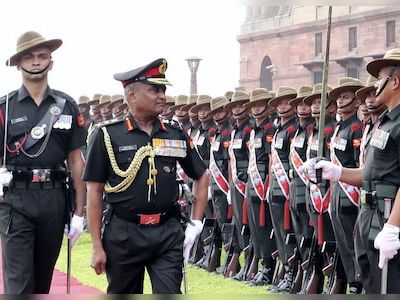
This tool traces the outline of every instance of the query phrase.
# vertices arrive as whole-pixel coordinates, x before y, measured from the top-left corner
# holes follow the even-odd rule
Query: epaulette
[[[245,127],[243,131],[245,134],[250,134],[250,133],[252,129],[252,127],[248,126],[249,127]]]
[[[94,125],[98,128],[100,128],[106,126],[113,125],[111,124],[116,124],[124,121],[125,119],[125,117],[123,116],[118,116],[120,117],[113,118],[109,120],[103,121],[97,124]]]
[[[358,123],[356,123],[351,126],[351,131],[354,132],[360,129],[361,127],[362,126]]]
[[[273,123],[272,122],[268,122],[268,123],[264,125],[263,129],[266,130],[268,130],[273,127],[272,126]]]
[[[215,127],[211,127],[213,128],[209,128],[208,133],[208,134],[212,134],[216,132],[217,130],[217,128]]]
[[[294,125],[291,125],[291,126],[287,128],[288,133],[291,134],[295,132],[296,128]]]
[[[14,95],[18,93],[18,90],[17,90],[10,92],[8,95],[8,99],[12,98]],[[7,95],[4,95],[4,96],[0,98],[0,105],[4,104],[7,98]]]
[[[334,129],[331,127],[327,127],[326,129],[325,127],[324,134],[324,135],[328,135],[334,132]]]
[[[230,132],[226,129],[225,129],[221,132],[221,136],[231,135],[230,134]]]

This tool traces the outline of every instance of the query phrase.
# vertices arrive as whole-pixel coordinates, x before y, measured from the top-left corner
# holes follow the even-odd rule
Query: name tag
[[[205,138],[204,136],[201,136],[197,139],[196,144],[198,146],[202,146],[204,144]]]
[[[255,149],[262,148],[262,142],[261,138],[254,138],[254,147]]]
[[[61,114],[58,120],[54,123],[53,128],[58,129],[71,129],[72,119],[72,115],[65,115]]]
[[[214,141],[211,145],[211,150],[214,151],[219,151],[220,146],[220,142]]]
[[[186,157],[187,153],[187,148],[186,141],[182,140],[163,139],[153,138],[152,143],[154,150],[155,154],[159,156],[178,157]]]
[[[137,145],[127,145],[125,146],[119,146],[119,152],[123,152],[128,151],[137,150]]]
[[[385,149],[390,133],[383,130],[379,129],[376,129],[371,139],[370,144],[375,147],[381,150]]]
[[[339,137],[335,138],[334,145],[333,145],[335,149],[337,149],[341,151],[345,151],[347,144],[347,140],[342,138],[337,138]]]
[[[278,138],[277,136],[274,146],[276,149],[282,149],[283,147],[283,138]]]
[[[10,120],[11,124],[15,124],[20,122],[27,121],[27,116],[22,116],[24,117],[15,118],[17,119],[12,119]]]
[[[234,139],[233,141],[232,148],[235,149],[240,149],[242,148],[243,140],[241,139]]]
[[[303,137],[296,137],[295,141],[294,142],[294,147],[299,148],[303,148],[305,140],[305,138]]]
[[[312,140],[310,148],[312,149],[310,150],[317,151],[318,151],[318,145],[319,147],[318,140]]]

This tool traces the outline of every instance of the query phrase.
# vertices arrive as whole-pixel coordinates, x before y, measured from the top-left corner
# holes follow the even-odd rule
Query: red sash
[[[284,167],[274,146],[275,144],[276,135],[277,133],[276,132],[273,138],[271,150],[272,162],[272,171],[274,172],[275,176],[277,179],[279,186],[283,193],[286,199],[289,199],[289,190],[290,184],[288,176]]]
[[[233,149],[235,132],[237,130],[232,130],[231,137],[231,142],[228,148],[228,152],[230,157],[230,161],[232,177],[233,182],[237,190],[245,197],[245,191],[246,183],[245,183],[238,178],[236,164],[236,157],[235,157]]]
[[[308,179],[305,176],[304,172],[299,172],[300,168],[303,164],[304,163],[300,156],[295,149],[294,142],[296,139],[298,134],[298,130],[297,130],[290,147],[290,159],[293,166],[296,172],[305,185],[309,184],[308,183]]]
[[[358,203],[360,195],[360,190],[356,187],[340,181],[338,181],[338,183],[349,199],[354,205],[358,207]],[[330,150],[331,156],[331,162],[339,166],[342,166],[335,153],[334,144],[335,139],[338,131],[339,130],[339,126],[337,126],[331,140]]]
[[[225,195],[227,195],[229,188],[229,184],[225,177],[224,177],[217,164],[215,160],[213,152],[214,152],[211,148],[210,151],[210,158],[209,169],[214,180],[221,191],[223,191]]]
[[[255,191],[260,200],[266,200],[266,196],[268,195],[269,183],[268,173],[267,175],[266,173],[266,180],[265,185],[263,182],[257,167],[255,148],[254,142],[255,134],[254,128],[250,133],[249,148],[249,176],[250,178]]]

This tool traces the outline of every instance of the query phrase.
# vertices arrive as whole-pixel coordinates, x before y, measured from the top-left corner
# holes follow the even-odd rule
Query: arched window
[[[272,81],[273,71],[275,67],[272,63],[270,58],[268,57],[270,56],[265,56],[262,63],[260,73],[260,86],[261,88],[265,88],[269,90],[272,90]]]

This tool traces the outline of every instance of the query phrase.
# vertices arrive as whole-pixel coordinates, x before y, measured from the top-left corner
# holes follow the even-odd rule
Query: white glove
[[[209,186],[208,189],[208,193],[207,197],[208,195],[208,200],[211,200],[212,199],[212,195],[211,186]]]
[[[299,169],[299,172],[303,173],[307,178],[315,182],[316,181],[315,166],[317,162],[317,157],[306,160],[303,164]]]
[[[379,232],[374,241],[374,247],[379,250],[379,262],[378,264],[379,268],[383,269],[385,260],[389,260],[393,258],[397,253],[400,248],[400,243],[399,238],[400,228],[391,224],[385,223],[383,229]]]
[[[202,221],[198,220],[190,220],[192,221],[194,225],[188,223],[187,226],[185,233],[185,238],[183,246],[183,249],[184,263],[187,264],[190,255],[190,251],[194,243],[194,242],[203,229],[203,225]]]
[[[82,232],[83,232],[84,226],[84,217],[73,215],[69,227],[69,231],[68,229],[68,225],[65,226],[65,228],[64,232],[68,239],[70,239],[70,244],[71,248],[72,248]]]
[[[342,171],[342,167],[334,164],[331,162],[326,160],[322,160],[315,164],[315,169],[322,169],[322,179],[333,181],[339,181]]]
[[[227,193],[227,201],[228,205],[231,205],[232,204],[231,195],[231,190],[229,189]]]

